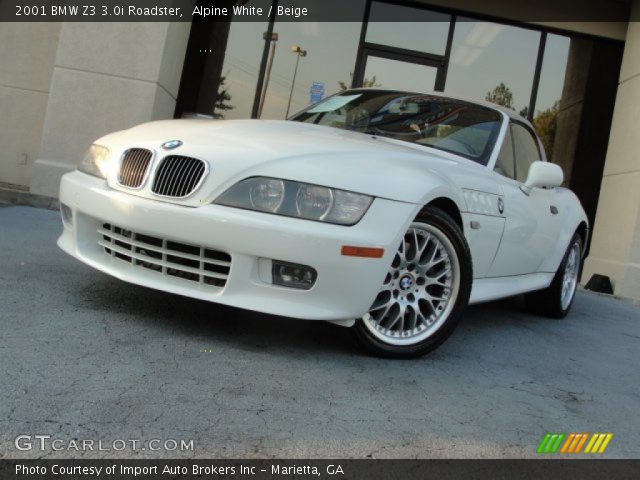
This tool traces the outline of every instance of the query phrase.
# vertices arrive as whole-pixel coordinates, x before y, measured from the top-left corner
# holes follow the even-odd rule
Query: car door
[[[561,227],[561,221],[558,209],[555,189],[532,188],[529,192],[522,188],[527,177],[530,165],[535,161],[543,159],[540,143],[528,125],[512,120],[506,135],[494,170],[494,174],[502,187],[502,214],[505,218],[505,227],[502,240],[488,276],[497,277],[526,274],[538,272],[544,260],[552,251]]]

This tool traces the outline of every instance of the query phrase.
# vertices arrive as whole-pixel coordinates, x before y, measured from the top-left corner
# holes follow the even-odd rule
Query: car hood
[[[468,176],[473,173],[478,174],[484,167],[471,161],[445,152],[400,141],[328,127],[289,121],[257,120],[168,120],[148,123],[106,136],[96,142],[108,146],[117,159],[127,149],[133,147],[148,148],[156,152],[156,161],[167,154],[192,156],[208,161],[211,171],[196,196],[180,203],[203,204],[212,200],[238,181],[253,176],[268,176],[328,186],[395,200],[417,203],[424,193],[424,175],[437,176],[442,182],[456,183],[452,176]],[[182,145],[166,152],[161,145],[169,140],[180,140]],[[113,187],[118,188],[113,180]]]

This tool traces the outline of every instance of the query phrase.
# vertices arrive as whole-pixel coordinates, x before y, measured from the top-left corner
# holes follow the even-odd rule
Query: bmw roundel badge
[[[165,150],[171,150],[177,148],[183,144],[183,142],[179,140],[172,140],[170,141],[165,142],[160,146]]]

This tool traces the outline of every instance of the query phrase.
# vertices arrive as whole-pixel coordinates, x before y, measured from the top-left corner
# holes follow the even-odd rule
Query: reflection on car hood
[[[424,191],[424,180],[420,175],[448,176],[466,172],[464,176],[474,175],[485,168],[469,160],[431,148],[391,139],[342,130],[335,128],[290,121],[252,120],[168,120],[148,123],[106,136],[98,141],[120,152],[131,147],[143,147],[152,149],[163,155],[167,153],[193,156],[210,162],[212,173],[203,188],[204,192],[192,201],[199,204],[214,198],[235,182],[251,176],[269,176],[329,186],[403,201],[418,202]],[[169,140],[181,140],[182,146],[166,152],[160,146]]]
[[[148,141],[162,143],[167,140],[180,139],[186,146],[198,144],[224,145],[231,148],[238,147],[260,153],[260,160],[265,161],[272,159],[298,155],[309,155],[321,153],[352,152],[410,152],[414,153],[418,150],[427,151],[433,156],[452,161],[457,161],[458,157],[437,150],[376,136],[329,127],[291,121],[257,120],[169,120],[143,124],[122,132],[122,139],[133,142]]]

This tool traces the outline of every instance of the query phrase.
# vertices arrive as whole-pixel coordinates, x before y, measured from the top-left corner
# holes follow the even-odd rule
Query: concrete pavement
[[[606,457],[640,457],[640,308],[632,302],[579,291],[572,313],[564,320],[556,321],[527,314],[518,299],[471,307],[455,334],[433,355],[414,361],[391,361],[369,357],[355,346],[347,330],[329,324],[277,318],[211,304],[126,284],[85,266],[58,249],[55,242],[61,228],[58,212],[11,206],[0,209],[0,457],[226,457],[535,457],[535,447],[546,432],[614,432]],[[193,440],[193,450],[156,451],[137,449],[113,450],[114,440]],[[18,435],[51,435],[64,450],[16,450],[13,439]],[[68,449],[70,443],[88,439],[104,441],[111,451]]]

